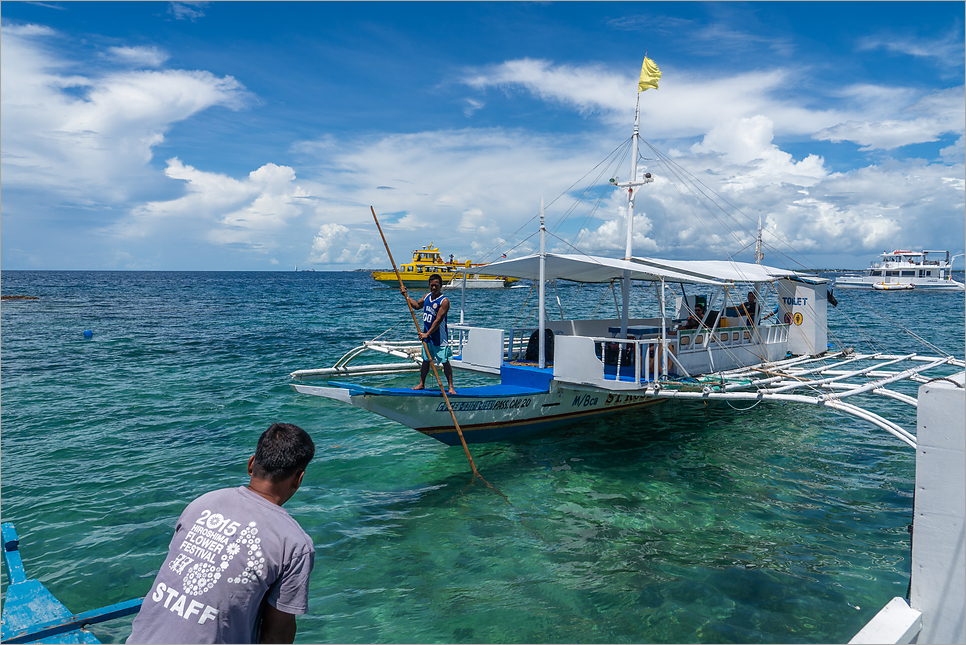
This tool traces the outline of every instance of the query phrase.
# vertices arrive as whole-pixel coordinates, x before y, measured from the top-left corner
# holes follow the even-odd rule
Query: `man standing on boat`
[[[132,626],[129,643],[293,643],[297,628],[295,615],[308,611],[308,585],[315,554],[312,540],[281,506],[296,493],[316,449],[310,436],[296,425],[275,423],[260,436],[254,455],[248,461],[249,485],[205,493],[187,506],[177,523],[168,554]]]
[[[757,299],[754,291],[750,291],[748,294],[747,299],[741,306],[748,322],[748,326],[754,326],[757,313]]]
[[[448,384],[448,393],[456,394],[453,384],[453,373],[450,361],[453,355],[449,343],[447,323],[447,315],[450,305],[448,298],[442,295],[442,277],[434,273],[428,280],[430,292],[417,301],[409,297],[405,286],[401,286],[400,290],[414,309],[423,308],[423,331],[418,334],[420,339],[424,341],[423,360],[420,370],[420,383],[412,389],[419,390],[425,389],[425,381],[430,369],[430,359],[442,365]]]

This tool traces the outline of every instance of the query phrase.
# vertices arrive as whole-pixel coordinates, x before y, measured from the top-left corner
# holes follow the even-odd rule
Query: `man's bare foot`
[[[448,390],[448,394],[456,394],[457,392],[451,386]]]
[[[423,390],[425,389],[424,385],[420,384],[412,388],[414,390]]]

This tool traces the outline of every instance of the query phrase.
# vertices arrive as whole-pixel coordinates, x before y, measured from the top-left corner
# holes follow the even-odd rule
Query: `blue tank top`
[[[433,300],[431,294],[427,294],[424,301],[423,314],[424,332],[429,331],[438,314],[440,305],[445,297],[442,293],[437,299]],[[430,342],[437,346],[442,346],[448,344],[448,340],[447,317],[444,315],[438,328],[429,338]]]

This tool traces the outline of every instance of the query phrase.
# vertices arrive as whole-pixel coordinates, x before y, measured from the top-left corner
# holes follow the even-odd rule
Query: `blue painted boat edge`
[[[19,538],[12,523],[3,523],[0,527],[2,535],[4,554],[10,582],[7,591],[2,614],[2,626],[0,630],[0,641],[7,643],[53,642],[62,643],[74,642],[94,644],[101,643],[92,633],[84,629],[85,625],[102,622],[136,613],[143,602],[143,597],[74,615],[37,579],[27,579],[19,551]]]
[[[448,394],[448,398],[475,397],[507,397],[529,395],[548,392],[548,388],[540,389],[523,386],[501,384],[462,388],[458,388],[456,394]],[[384,388],[334,381],[329,381],[327,385],[347,390],[352,396],[363,395],[422,397],[433,397],[442,398],[441,392],[437,389],[414,390],[405,388]]]
[[[459,426],[467,443],[482,443],[523,438],[561,426],[567,425],[584,419],[624,412],[633,408],[641,408],[664,403],[667,399],[655,398],[653,399],[614,407],[569,413],[542,419],[530,419],[464,426]],[[461,445],[459,436],[453,427],[438,428],[416,428],[418,432],[451,446]]]

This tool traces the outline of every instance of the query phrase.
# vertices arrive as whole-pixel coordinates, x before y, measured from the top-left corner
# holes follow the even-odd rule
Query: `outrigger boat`
[[[545,252],[546,221],[541,205],[539,253],[473,269],[483,274],[533,280],[539,288],[538,327],[501,329],[461,324],[451,324],[454,368],[500,377],[498,384],[461,388],[448,399],[467,443],[510,439],[591,418],[659,404],[670,398],[703,400],[796,402],[824,406],[863,418],[914,446],[915,436],[891,421],[843,400],[869,391],[915,405],[915,399],[885,386],[903,379],[921,380],[929,370],[943,377],[966,364],[954,358],[854,353],[851,349],[829,352],[827,329],[828,280],[814,275],[761,265],[760,232],[755,264],[730,261],[675,261],[633,256],[631,243],[635,190],[653,181],[650,172],[639,176],[637,167],[640,113],[638,104],[632,141],[631,181],[611,180],[611,184],[628,192],[625,259]],[[381,387],[333,380],[324,386],[305,385],[304,380],[384,374],[413,370],[421,359],[419,342],[374,340],[348,351],[333,367],[292,371],[292,388],[298,393],[332,399],[382,415],[452,446],[460,442],[446,402],[439,391]],[[620,283],[622,294],[619,319],[547,319],[545,286],[548,280],[566,280],[582,283]],[[660,303],[660,316],[633,318],[628,311],[632,280],[653,283]],[[370,350],[406,359],[407,363],[349,365],[358,355]],[[759,305],[751,316],[736,297],[739,285],[753,285]],[[701,300],[706,312],[698,325],[684,325]],[[675,297],[673,309],[668,312],[668,285],[680,285],[683,295]],[[686,294],[687,287],[715,290],[712,297]],[[777,316],[764,315],[774,304],[777,299]]]
[[[895,250],[881,254],[878,262],[874,261],[866,274],[840,277],[835,280],[835,286],[844,289],[858,289],[882,291],[904,290],[935,291],[964,291],[964,284],[952,279],[952,265],[949,251],[922,250],[918,251]],[[944,259],[937,259],[938,254],[945,254]],[[929,258],[929,254],[933,254],[933,258]]]
[[[437,272],[442,278],[444,287],[489,288],[499,288],[508,287],[519,280],[515,278],[480,273],[478,269],[487,265],[467,261],[460,263],[451,255],[449,261],[444,260],[438,248],[431,245],[412,251],[412,261],[399,267],[400,276],[407,288],[426,288],[429,276]],[[371,275],[376,281],[393,287],[398,286],[399,279],[394,271],[374,271]]]
[[[66,608],[39,580],[27,577],[19,550],[20,540],[12,523],[3,523],[0,527],[2,538],[4,560],[7,570],[9,583],[2,612],[2,627],[0,631],[0,643],[76,643],[97,644],[101,642],[87,629],[91,625],[138,613],[144,598],[137,598],[98,609],[75,614]]]

